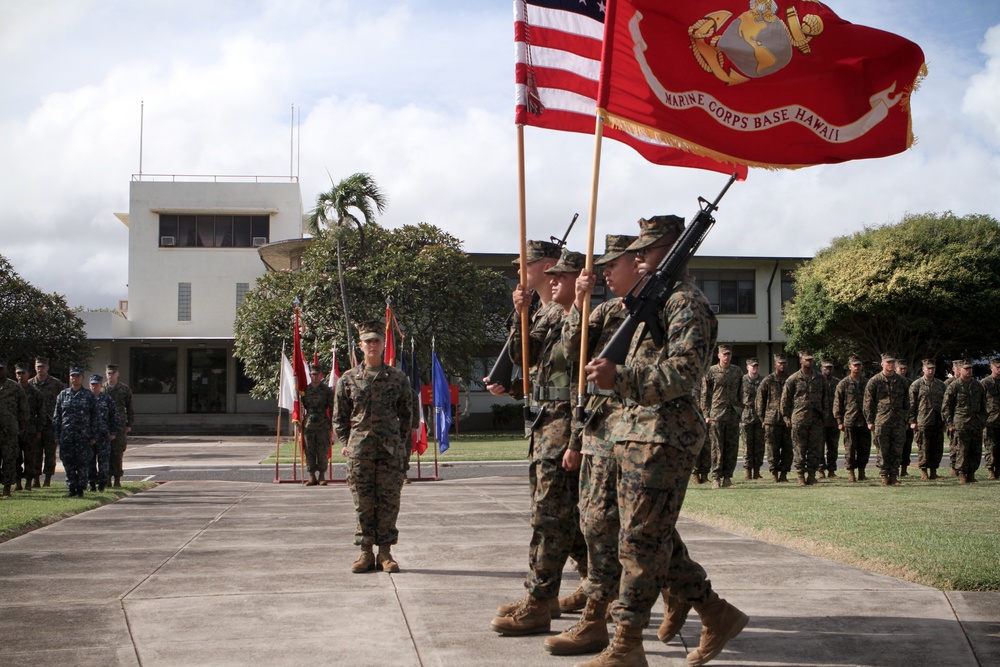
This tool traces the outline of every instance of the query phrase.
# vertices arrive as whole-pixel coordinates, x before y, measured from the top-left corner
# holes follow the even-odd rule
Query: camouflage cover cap
[[[36,357],[34,361],[35,365],[48,366],[49,364],[49,359],[45,357]]]
[[[15,372],[26,372],[24,373],[30,372],[29,366],[24,363],[16,363],[14,369],[15,367]]]
[[[545,270],[545,274],[566,273],[578,272],[584,268],[586,263],[584,254],[568,250],[564,248],[557,264]]]
[[[98,374],[94,374],[90,376],[89,383],[92,384],[103,384],[103,377]]]
[[[990,364],[993,366],[1000,367],[1000,357],[990,358]]]
[[[928,368],[936,368],[936,363],[934,359],[923,359],[922,362],[922,366]],[[1000,362],[1000,360],[997,361]]]
[[[730,345],[723,344],[719,344],[721,345],[718,345],[718,352],[723,353],[732,353],[732,349]]]
[[[973,368],[973,364],[971,360],[967,359],[963,359],[958,361],[958,368]]]
[[[834,366],[834,362],[828,358],[824,358],[822,361],[821,365],[822,367],[826,367],[833,368]]]
[[[756,357],[752,357],[747,359],[746,364],[748,366],[759,366],[759,363],[757,358]]]
[[[626,252],[628,247],[638,239],[638,236],[626,235],[610,235],[606,235],[605,253],[594,261],[594,265],[600,265],[611,261],[617,258]]]
[[[70,367],[69,375],[83,375],[84,372],[82,367],[75,365]]]
[[[893,354],[889,353],[883,353],[881,356],[881,360],[883,363],[888,362],[893,362],[895,361],[895,357]]]
[[[799,359],[814,359],[814,355],[813,355],[812,351],[807,349],[808,350],[801,350],[799,353]]]
[[[626,249],[630,251],[637,251],[652,246],[655,242],[668,235],[679,235],[684,229],[684,219],[675,215],[657,215],[647,219],[643,218],[638,221],[640,232],[639,238]]]
[[[849,358],[849,365],[853,366],[856,365],[862,365],[863,362],[862,362],[861,358],[855,355],[851,355]]]
[[[106,372],[109,373],[115,372],[119,370],[119,366],[116,364],[107,364],[106,367]]]
[[[778,353],[773,355],[773,358],[774,362],[786,362],[787,360],[787,356],[782,353]]]
[[[528,240],[526,248],[526,263],[531,263],[546,258],[559,258],[560,254],[560,247],[556,244],[549,241],[533,240]],[[519,259],[514,259],[511,264],[516,265],[520,263]]]
[[[896,362],[897,366],[906,367],[908,367],[908,364],[906,360],[902,359],[897,359]]]
[[[310,373],[322,374],[324,372],[323,371],[320,365],[316,364],[311,364],[310,367]]]
[[[385,340],[384,327],[384,323],[377,321],[371,321],[362,323],[357,326],[361,341],[377,338],[384,341]]]

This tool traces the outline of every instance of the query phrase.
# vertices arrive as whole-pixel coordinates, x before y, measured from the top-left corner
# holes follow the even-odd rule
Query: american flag
[[[514,0],[515,36],[516,123],[543,128],[591,134],[595,131],[598,86],[604,31],[605,0]],[[657,164],[699,168],[726,173],[739,172],[745,177],[746,168],[694,155],[661,143],[639,138],[617,129],[605,126],[603,135],[629,145],[649,161]]]

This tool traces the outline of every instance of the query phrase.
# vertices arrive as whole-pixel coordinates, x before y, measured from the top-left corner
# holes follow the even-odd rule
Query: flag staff
[[[422,477],[421,468],[421,454],[418,449],[417,453],[417,477],[418,479]],[[411,336],[411,366],[415,356],[415,339]],[[418,405],[422,411],[422,401],[418,400]],[[414,378],[417,375],[415,370],[411,368],[411,372],[414,373]],[[411,435],[411,441],[413,438],[412,433]]]
[[[520,284],[526,286],[527,276],[527,264],[526,257],[527,247],[526,214],[525,164],[524,155],[524,124],[517,124],[518,192],[520,249],[519,264]],[[521,322],[521,349],[523,393],[525,397],[525,405],[528,405],[530,395],[528,367],[530,367],[528,334],[529,328],[529,308],[525,307],[520,314]]]
[[[585,258],[585,268],[589,275],[593,273],[593,259],[600,164],[604,122],[599,113],[596,117],[595,130],[595,142],[593,164],[593,170],[586,253]],[[581,317],[581,331],[577,402],[577,408],[582,411],[586,392],[586,375],[585,366],[588,360],[589,319],[591,308],[591,298],[584,299]]]

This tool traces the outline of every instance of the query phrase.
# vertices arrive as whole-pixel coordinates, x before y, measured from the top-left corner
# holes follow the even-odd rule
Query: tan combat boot
[[[314,486],[318,484],[317,478],[316,477],[316,473],[310,470],[309,475],[309,480],[305,484],[305,486]]]
[[[797,472],[797,486],[806,486],[807,482],[806,477],[804,472]]]
[[[779,481],[779,474],[776,472],[772,472],[772,482],[774,483],[778,483]]]
[[[114,479],[113,488],[121,488],[121,477],[119,476],[115,476]]]
[[[609,642],[606,617],[608,609],[608,603],[587,599],[579,621],[559,635],[547,638],[544,644],[545,649],[554,655],[577,655],[597,652],[608,646]]]
[[[325,479],[325,473],[321,471],[318,474],[318,485],[323,486],[327,486],[328,484],[326,480]]]
[[[704,471],[700,473],[700,482],[703,483],[707,483],[708,481],[708,477],[709,473]]]
[[[827,478],[838,478],[838,476],[836,475],[834,470],[829,470],[827,474]]]
[[[788,482],[787,475],[787,471],[783,471],[779,473],[778,483],[779,482]]]
[[[684,624],[691,607],[686,601],[677,599],[672,597],[664,596],[664,619],[657,631],[657,636],[660,641],[667,643],[676,636]]]
[[[352,573],[362,573],[375,571],[376,565],[375,557],[371,545],[363,545],[360,557],[352,564],[351,569]]]
[[[809,471],[806,481],[806,485],[816,485],[817,481],[816,471]]]
[[[583,609],[587,603],[588,598],[584,593],[582,584],[580,584],[574,592],[567,596],[558,600],[559,604],[560,613],[569,613],[579,611]]]
[[[398,564],[393,557],[391,553],[391,545],[380,545],[375,567],[376,570],[383,571],[390,573],[398,573],[400,569]]]
[[[729,476],[727,476],[723,478],[722,483],[722,488],[728,488],[732,487],[732,478]]]
[[[821,469],[814,473],[813,474],[820,479],[824,479],[826,477],[825,472],[825,471]]]
[[[527,594],[525,597],[512,603],[505,604],[498,607],[495,616],[500,617],[509,615],[527,599]],[[550,614],[550,618],[554,620],[561,617],[561,611],[558,597],[548,599]]]
[[[745,479],[749,481],[753,479],[753,473],[752,469],[748,468],[745,471]]]
[[[988,477],[986,477],[990,480],[998,480],[997,473],[994,469],[989,469],[988,472]]]
[[[573,667],[649,667],[643,648],[641,627],[618,625],[614,636],[607,648],[590,661],[578,663]]]
[[[929,480],[929,476],[928,471],[926,468],[921,468],[921,480],[923,481],[927,481]]]
[[[713,481],[712,485],[712,489],[717,490],[721,488],[721,482],[719,478],[715,478]]]
[[[850,468],[848,471],[848,481],[852,482],[856,482],[856,479],[855,472],[854,468]]]
[[[509,636],[521,636],[549,632],[551,625],[551,618],[548,601],[539,599],[528,594],[513,612],[507,615],[494,618],[491,624],[491,629],[499,634]]]
[[[859,468],[857,477],[858,481],[864,481],[867,479],[866,475],[865,468]]]
[[[11,485],[9,484],[4,484],[2,490],[2,497],[11,497]]]
[[[898,477],[903,477],[908,476],[908,474],[907,470],[908,466],[905,464],[901,464],[899,473]]]
[[[688,654],[687,659],[689,667],[697,667],[706,664],[720,653],[728,641],[734,638],[742,631],[749,621],[749,617],[738,609],[721,598],[713,591],[706,602],[694,605],[702,620],[702,631],[699,646]]]

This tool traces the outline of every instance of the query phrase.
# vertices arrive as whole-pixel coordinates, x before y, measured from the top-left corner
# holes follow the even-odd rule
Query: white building
[[[199,424],[226,425],[227,418],[199,419],[191,415],[230,415],[228,422],[243,430],[252,421],[274,424],[275,401],[256,401],[248,395],[251,385],[233,356],[234,339],[233,328],[236,309],[257,278],[267,271],[257,250],[273,240],[301,239],[303,232],[303,206],[296,178],[149,176],[133,176],[128,214],[115,214],[129,228],[128,300],[121,303],[120,313],[84,313],[87,334],[97,347],[92,369],[102,373],[106,363],[118,363],[123,381],[131,386],[140,426],[153,424],[169,428],[172,420],[196,431]]]

